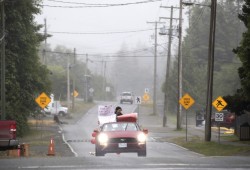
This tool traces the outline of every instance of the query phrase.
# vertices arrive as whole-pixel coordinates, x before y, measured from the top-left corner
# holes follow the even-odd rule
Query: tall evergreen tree
[[[250,42],[250,0],[244,0],[245,3],[244,4],[242,8],[242,14],[239,15],[239,19],[242,21],[247,29],[243,34],[243,38],[239,46],[234,51],[237,55],[242,63],[242,65],[239,69],[238,71],[244,96],[245,96],[247,100],[250,100],[250,44],[249,46]]]
[[[22,136],[28,129],[27,118],[31,112],[32,112],[37,108],[37,104],[35,102],[35,98],[42,92],[50,92],[50,84],[48,78],[48,69],[40,63],[38,55],[38,48],[44,37],[40,34],[38,32],[42,25],[37,25],[34,21],[34,15],[39,14],[40,11],[39,0],[9,0],[4,2],[5,4],[5,28],[6,36],[5,40],[6,44],[6,110],[6,119],[12,119],[17,121],[18,125],[18,135]]]

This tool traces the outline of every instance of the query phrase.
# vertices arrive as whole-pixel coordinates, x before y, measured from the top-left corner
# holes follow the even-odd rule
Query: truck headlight
[[[108,140],[108,136],[106,134],[102,133],[100,135],[99,133],[97,140],[98,138],[98,142],[101,144],[99,145],[105,145],[106,147]]]
[[[144,133],[140,133],[137,137],[137,139],[139,143],[140,144],[144,144],[146,142],[146,138],[147,138],[145,134]]]

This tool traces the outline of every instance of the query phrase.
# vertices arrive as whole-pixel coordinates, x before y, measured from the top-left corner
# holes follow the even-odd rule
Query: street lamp
[[[182,2],[183,5],[187,6],[191,6],[195,5],[200,6],[204,6],[211,7],[211,5],[205,4],[200,4],[192,2]]]

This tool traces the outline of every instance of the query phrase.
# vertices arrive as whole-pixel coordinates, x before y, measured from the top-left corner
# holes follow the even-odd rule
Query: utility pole
[[[179,38],[178,55],[178,96],[177,100],[178,99],[177,103],[178,107],[177,116],[177,130],[179,130],[181,129],[182,117],[182,112],[181,114],[182,109],[180,104],[179,101],[181,99],[182,95],[182,0],[180,0],[179,18]]]
[[[102,64],[102,71],[103,75],[102,90],[102,96],[103,100],[106,100],[106,62],[108,61],[104,61],[104,60],[103,58],[101,62]]]
[[[88,54],[86,54],[86,60],[85,73],[85,77],[84,75],[85,81],[85,88],[86,86],[85,91],[85,102],[88,102],[88,79],[87,75],[88,69]]]
[[[108,61],[104,61],[104,73],[103,71],[104,77],[103,89],[104,91],[104,101],[106,101],[106,62]]]
[[[179,38],[178,55],[178,98],[177,105],[178,109],[177,114],[177,130],[180,130],[181,128],[182,119],[181,110],[181,105],[179,103],[180,98],[181,100],[182,94],[182,0],[180,0],[179,15]],[[163,117],[163,127],[165,122],[164,118]],[[166,111],[165,108],[167,106],[164,106],[164,112]],[[164,100],[165,98],[167,96],[164,96]],[[169,8],[167,7],[166,7],[164,8]]]
[[[168,111],[168,101],[169,85],[169,77],[170,71],[171,55],[171,45],[172,33],[172,29],[173,13],[173,9],[174,7],[172,6],[170,7],[171,9],[170,18],[160,17],[166,19],[170,19],[170,24],[168,40],[168,51],[167,60],[165,80],[166,86],[165,84],[166,88],[164,95],[164,105],[163,122],[163,127],[165,127],[167,122],[167,117],[166,115]],[[163,7],[165,8],[169,8],[169,7]]]
[[[157,100],[156,93],[156,86],[157,70],[157,25],[161,23],[166,23],[164,22],[160,22],[154,21],[156,22],[146,22],[148,23],[155,24],[155,42],[154,47],[155,45],[154,56],[154,75],[153,90],[153,114],[156,114],[157,113],[156,104],[156,98]]]
[[[74,114],[75,108],[75,95],[74,97],[75,91],[75,74],[76,76],[75,71],[76,57],[76,50],[74,47],[74,57],[73,70],[74,68],[73,74],[74,72],[73,79],[73,83],[72,98],[72,111]]]
[[[69,57],[70,57],[68,53],[67,55],[67,107],[70,108],[70,80],[69,71],[70,73],[69,68],[70,70],[69,65]]]
[[[5,15],[4,0],[2,0],[1,3],[1,16],[2,26],[1,39],[0,43],[1,41],[1,113],[0,111],[1,116],[1,120],[5,120],[6,115],[5,102],[5,71]]]
[[[213,79],[214,61],[214,53],[215,39],[216,21],[216,14],[217,0],[211,0],[211,6],[210,25],[209,46],[208,53],[208,75],[207,94],[206,113],[205,135],[205,141],[211,141],[211,116],[212,106],[213,88]]]

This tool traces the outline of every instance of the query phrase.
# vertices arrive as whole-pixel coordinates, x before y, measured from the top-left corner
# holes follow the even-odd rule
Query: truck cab
[[[55,101],[54,99],[54,95],[52,94],[50,95],[51,101],[44,109],[45,113],[49,114],[54,115],[66,116],[68,113],[68,109],[67,107],[63,107],[60,102],[61,101]]]
[[[68,109],[67,107],[63,107],[60,102],[61,101],[52,101],[54,102],[50,102],[47,107],[44,108],[44,111],[49,114],[54,115],[66,116],[68,113]]]

